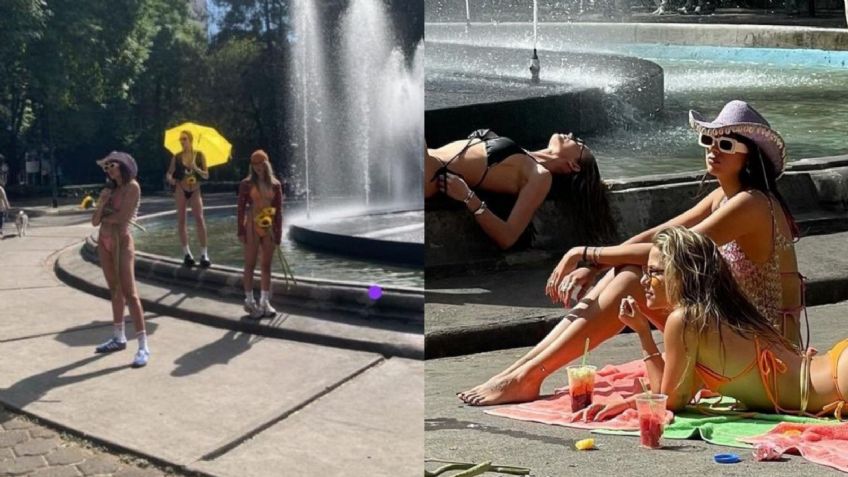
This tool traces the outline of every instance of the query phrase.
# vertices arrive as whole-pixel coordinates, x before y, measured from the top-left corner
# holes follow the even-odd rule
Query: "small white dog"
[[[15,221],[18,237],[22,237],[27,235],[28,223],[29,219],[26,213],[21,209],[16,217]]]

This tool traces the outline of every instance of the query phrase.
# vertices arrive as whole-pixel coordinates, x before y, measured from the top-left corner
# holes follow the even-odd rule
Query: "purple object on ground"
[[[375,301],[381,298],[382,294],[382,288],[377,285],[373,285],[369,287],[368,292],[369,298]]]

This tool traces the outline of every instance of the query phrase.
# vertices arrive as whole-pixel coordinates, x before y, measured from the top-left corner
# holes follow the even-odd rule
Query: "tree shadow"
[[[191,351],[178,358],[174,362],[177,366],[170,374],[175,377],[183,377],[195,374],[215,365],[226,365],[233,359],[248,350],[263,337],[232,330],[217,340],[213,342]]]
[[[0,391],[5,401],[13,403],[21,409],[32,403],[40,401],[47,392],[60,387],[74,384],[91,379],[107,375],[123,369],[130,369],[130,364],[112,367],[73,376],[62,376],[66,373],[94,362],[106,356],[104,355],[94,355],[78,361],[22,379],[11,386]]]

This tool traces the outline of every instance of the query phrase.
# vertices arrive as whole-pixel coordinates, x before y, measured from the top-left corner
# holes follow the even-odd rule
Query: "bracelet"
[[[486,202],[482,201],[479,207],[472,213],[476,216],[482,215],[485,211],[487,208]]]
[[[599,259],[600,261],[600,253],[603,247],[595,247],[594,249],[593,260],[593,264],[597,266],[598,265],[600,264]]]
[[[655,352],[655,353],[648,355],[643,358],[643,361],[646,362],[650,359],[654,358],[655,357],[661,357],[663,353],[659,352]]]
[[[584,248],[582,254],[581,262],[585,263],[587,260],[587,254],[588,246],[584,246]]]
[[[466,206],[469,202],[474,196],[474,191],[469,189],[469,191],[467,195],[463,201]]]

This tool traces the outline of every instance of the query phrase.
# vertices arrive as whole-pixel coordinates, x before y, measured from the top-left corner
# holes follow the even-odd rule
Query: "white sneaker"
[[[251,318],[256,319],[261,318],[263,314],[262,310],[260,308],[257,304],[254,299],[245,299],[243,308],[248,314]]]
[[[277,315],[277,310],[272,307],[268,300],[264,300],[260,305],[262,316],[267,317],[273,317]]]
[[[136,354],[134,359],[132,363],[132,368],[138,368],[146,366],[149,360],[150,353],[149,350],[143,349],[139,349]]]

